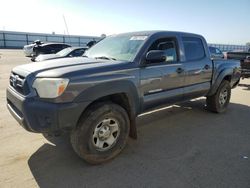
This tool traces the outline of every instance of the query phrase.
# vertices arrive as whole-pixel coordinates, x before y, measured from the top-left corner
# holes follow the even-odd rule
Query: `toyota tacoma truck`
[[[83,159],[92,164],[99,164],[107,161],[118,155],[125,146],[129,136],[137,138],[135,119],[139,114],[161,106],[189,100],[198,97],[205,96],[208,110],[218,113],[224,112],[229,104],[232,88],[236,87],[240,79],[240,63],[235,60],[211,60],[210,53],[205,40],[201,35],[180,32],[160,31],[146,31],[120,34],[107,37],[85,52],[84,56],[75,58],[51,60],[32,64],[26,64],[15,67],[11,72],[9,86],[7,90],[7,107],[14,118],[29,132],[57,134],[69,131],[74,151]]]

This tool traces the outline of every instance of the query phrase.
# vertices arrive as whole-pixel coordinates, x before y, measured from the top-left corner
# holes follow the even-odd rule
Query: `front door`
[[[153,50],[164,50],[166,57],[166,61],[162,62],[146,63],[145,67],[141,68],[140,76],[141,80],[140,79],[141,92],[143,99],[143,110],[145,110],[166,104],[171,104],[182,99],[183,95],[183,91],[184,77],[185,75],[183,69],[183,63],[179,62],[179,57],[177,43],[176,39],[172,38],[164,38],[155,41],[151,46],[148,51]]]

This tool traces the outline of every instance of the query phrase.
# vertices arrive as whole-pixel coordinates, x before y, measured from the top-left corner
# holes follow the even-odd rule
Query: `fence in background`
[[[71,45],[72,46],[86,46],[87,43],[93,40],[98,41],[102,38],[101,37],[89,36],[80,36],[72,35],[70,36],[66,35],[54,34],[34,33],[21,32],[7,31],[1,31],[0,29],[0,48],[7,48],[18,49],[23,48],[24,45],[31,44],[33,41],[38,40],[45,42],[53,42],[66,43]],[[246,51],[249,47],[250,46],[242,45],[234,45],[216,44],[212,44],[211,42],[210,46],[216,47],[225,52],[228,51],[232,51],[236,50],[241,51]]]
[[[66,35],[54,34],[33,33],[22,32],[6,31],[1,31],[0,29],[0,48],[7,48],[18,49],[23,48],[24,45],[31,44],[33,41],[38,40],[45,42],[51,42],[66,43],[72,46],[86,46],[87,43],[94,40],[98,42],[101,38],[100,37],[90,36],[83,36],[69,35],[71,36]]]
[[[247,51],[249,47],[250,46],[242,45],[234,45],[218,44],[207,44],[210,46],[218,48],[222,51],[224,52],[233,51]]]

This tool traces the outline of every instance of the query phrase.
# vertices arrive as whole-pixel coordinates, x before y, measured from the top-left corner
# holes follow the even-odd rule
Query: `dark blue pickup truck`
[[[203,96],[205,96],[208,110],[219,113],[225,111],[229,103],[232,88],[236,87],[240,79],[240,62],[233,60],[211,60],[206,41],[201,35],[179,32],[157,31],[146,31],[121,34],[107,37],[85,52],[84,56],[70,59],[59,59],[18,66],[13,69],[10,76],[10,82],[7,92],[7,107],[15,119],[27,130],[33,132],[55,134],[61,132],[69,132],[71,136],[71,143],[76,153],[88,162],[94,164],[102,163],[115,157],[125,147],[129,134],[132,138],[137,138],[135,119],[141,113],[160,106],[172,104]]]

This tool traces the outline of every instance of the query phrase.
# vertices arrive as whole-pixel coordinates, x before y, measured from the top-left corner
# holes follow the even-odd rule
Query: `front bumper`
[[[60,131],[69,130],[75,127],[82,113],[89,103],[88,102],[78,103],[53,103],[42,101],[35,97],[24,97],[22,96],[10,87],[9,87],[6,94],[7,96],[7,107],[11,114],[17,121],[20,125],[28,131],[32,132],[41,133],[52,133]]]

